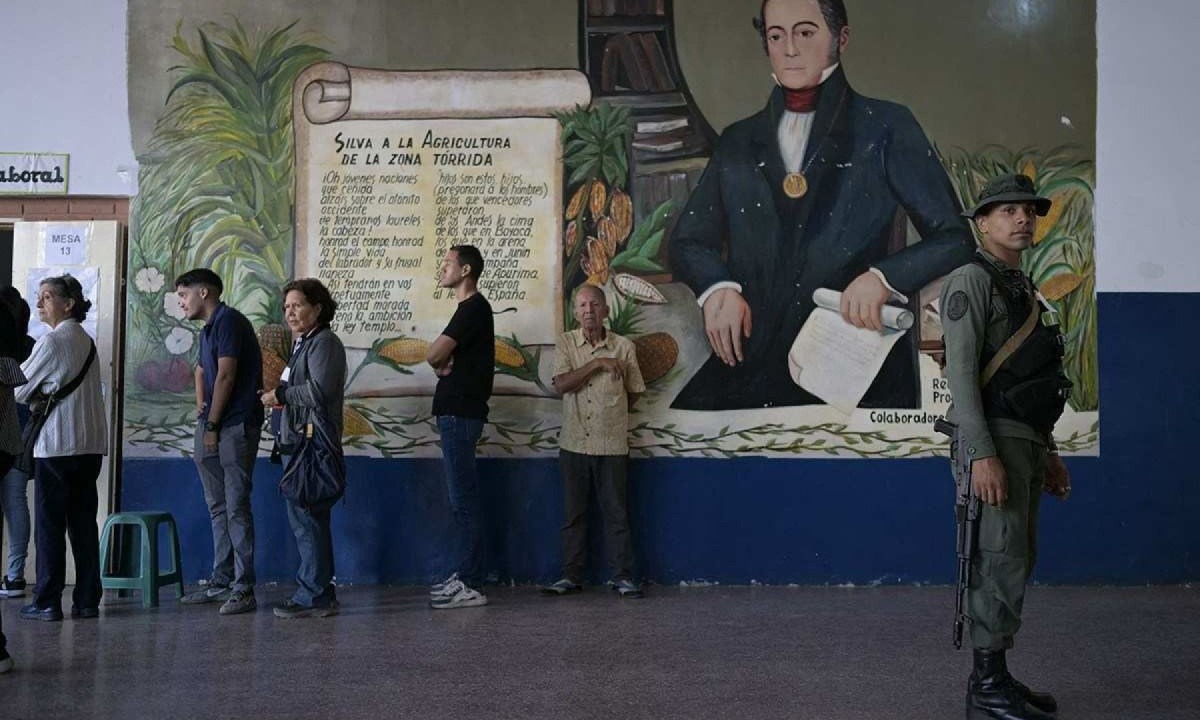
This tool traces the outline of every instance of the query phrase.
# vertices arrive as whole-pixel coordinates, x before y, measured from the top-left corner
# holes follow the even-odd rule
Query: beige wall
[[[844,60],[851,83],[862,93],[906,103],[938,145],[976,147],[987,143],[1048,148],[1068,142],[1094,147],[1096,84],[1095,0],[847,0],[852,38]],[[438,4],[414,0],[345,0],[336,4],[318,0],[217,0],[191,3],[129,0],[130,106],[135,150],[141,153],[171,84],[166,69],[175,62],[169,43],[177,21],[192,29],[201,21],[227,22],[236,16],[248,27],[273,28],[299,19],[298,28],[313,31],[314,41],[348,64],[399,69],[577,67],[577,5],[569,0],[526,0],[500,3],[486,0],[444,0]],[[757,12],[758,0],[676,0],[678,52],[688,82],[703,112],[717,129],[758,110],[771,86],[767,64],[749,19]]]

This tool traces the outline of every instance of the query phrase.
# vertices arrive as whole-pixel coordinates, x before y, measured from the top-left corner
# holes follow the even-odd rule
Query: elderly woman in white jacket
[[[92,341],[80,324],[92,305],[84,296],[79,282],[69,275],[45,278],[39,286],[36,306],[39,319],[53,328],[38,340],[30,357],[20,366],[29,382],[16,390],[17,401],[34,405],[81,377],[80,384],[52,408],[34,448],[36,500],[35,507],[35,532],[37,551],[37,582],[31,603],[21,609],[21,618],[48,621],[62,620],[61,596],[65,586],[66,536],[70,537],[77,570],[71,613],[73,618],[97,618],[101,594],[98,531],[96,521],[98,498],[96,483],[107,446],[107,428],[100,379],[100,363],[94,359]]]

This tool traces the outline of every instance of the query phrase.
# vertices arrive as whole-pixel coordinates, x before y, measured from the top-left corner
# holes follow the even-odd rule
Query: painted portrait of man
[[[822,287],[842,292],[842,319],[856,327],[881,330],[884,304],[913,305],[921,288],[971,258],[974,241],[949,178],[919,123],[906,106],[861,95],[851,87],[841,60],[852,33],[843,0],[764,0],[755,21],[776,85],[762,110],[729,126],[720,136],[705,172],[682,211],[670,241],[670,262],[675,278],[690,287],[702,308],[704,331],[713,353],[674,400],[672,408],[694,410],[721,410],[818,404],[822,401],[796,385],[789,374],[787,352],[814,307],[813,292]],[[908,408],[919,407],[918,335],[914,330],[894,346],[859,407]],[[907,223],[912,223],[920,240],[907,242]]]

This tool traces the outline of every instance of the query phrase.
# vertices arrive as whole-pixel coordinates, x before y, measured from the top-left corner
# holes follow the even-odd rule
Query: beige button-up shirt
[[[556,344],[556,356],[553,375],[557,376],[578,369],[596,358],[616,358],[624,367],[623,380],[617,379],[609,372],[595,372],[577,391],[563,395],[563,424],[559,439],[560,448],[576,453],[590,455],[628,455],[629,395],[645,392],[645,384],[637,362],[634,344],[628,339],[608,331],[603,342],[591,346],[580,328],[560,335]]]

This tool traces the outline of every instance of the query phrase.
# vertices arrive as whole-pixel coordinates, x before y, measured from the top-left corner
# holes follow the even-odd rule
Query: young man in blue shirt
[[[224,287],[217,273],[200,267],[182,274],[174,283],[181,307],[187,319],[204,321],[195,376],[197,419],[194,457],[211,517],[214,548],[213,570],[207,585],[183,597],[183,603],[196,604],[223,601],[219,614],[226,615],[253,612],[257,607],[254,595],[254,527],[251,509],[252,474],[263,423],[263,409],[258,397],[262,386],[261,353],[252,325],[244,315],[219,300]]]

